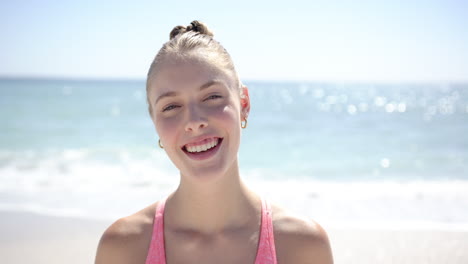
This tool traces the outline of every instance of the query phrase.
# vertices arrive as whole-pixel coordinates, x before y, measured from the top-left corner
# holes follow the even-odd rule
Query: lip
[[[200,137],[196,138],[190,142],[187,143],[182,146],[181,148],[183,148],[188,145],[191,146],[196,146],[203,145],[205,144],[207,140],[212,139],[219,139],[219,137],[213,136],[203,136],[205,137]]]
[[[201,140],[195,140],[188,144],[194,144],[199,143],[206,139],[211,138],[217,138],[218,140],[218,144],[214,147],[206,151],[200,152],[188,152],[185,148],[184,146],[187,145],[187,144],[181,147],[182,150],[190,159],[198,161],[210,159],[212,157],[217,153],[221,146],[223,142],[223,138],[217,137],[203,137],[205,138],[201,138]]]

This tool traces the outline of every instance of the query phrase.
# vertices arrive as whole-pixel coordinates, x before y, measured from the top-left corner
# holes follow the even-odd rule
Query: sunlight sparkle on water
[[[390,165],[390,160],[386,158],[382,159],[380,162],[380,166],[381,164],[382,168],[388,168]]]
[[[385,108],[386,112],[391,113],[395,111],[395,105],[392,103],[390,103],[386,105]]]
[[[374,102],[376,106],[380,107],[385,105],[386,101],[387,101],[385,97],[379,96],[375,98]]]
[[[406,111],[406,104],[402,102],[403,103],[399,103],[397,108],[399,112],[403,113],[404,112]]]
[[[355,105],[348,105],[348,106],[347,110],[349,114],[354,115],[352,114],[356,114],[357,109]]]

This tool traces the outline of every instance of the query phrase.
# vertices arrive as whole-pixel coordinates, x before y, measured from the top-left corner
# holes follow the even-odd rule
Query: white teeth
[[[202,145],[196,146],[186,146],[186,149],[187,151],[192,153],[196,152],[200,152],[205,151],[214,147],[218,144],[219,139],[214,139],[216,140],[210,140],[206,143]]]

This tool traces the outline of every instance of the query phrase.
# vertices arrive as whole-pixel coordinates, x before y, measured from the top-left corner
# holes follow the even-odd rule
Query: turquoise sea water
[[[243,178],[263,194],[292,208],[329,223],[361,222],[423,223],[468,226],[468,84],[377,84],[355,83],[295,83],[245,82],[250,90],[252,105],[248,128],[244,130],[239,157]],[[177,186],[178,174],[164,153],[157,145],[158,138],[147,111],[144,81],[100,81],[4,79],[0,81],[0,209],[32,210],[47,213],[109,218],[130,213],[167,194]],[[104,206],[113,200],[116,208]]]

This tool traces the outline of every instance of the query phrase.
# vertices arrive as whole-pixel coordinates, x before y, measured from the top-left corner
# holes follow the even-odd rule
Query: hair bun
[[[214,35],[212,31],[207,27],[207,25],[197,20],[193,20],[187,27],[183,26],[178,26],[174,27],[172,31],[170,33],[170,39],[172,39],[181,34],[192,31],[195,32],[213,37]]]
[[[170,33],[170,39],[172,39],[176,37],[177,35],[185,33],[187,31],[185,26],[179,26],[181,25],[174,27]]]

